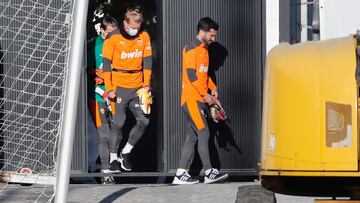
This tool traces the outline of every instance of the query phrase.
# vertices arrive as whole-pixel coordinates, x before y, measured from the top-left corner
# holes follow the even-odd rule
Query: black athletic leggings
[[[209,110],[207,105],[203,104],[204,103],[197,102],[197,109],[193,108],[189,109],[187,104],[185,103],[182,107],[188,119],[186,135],[186,138],[182,148],[181,158],[180,161],[179,168],[188,169],[190,166],[194,156],[195,148],[196,143],[198,143],[198,150],[203,166],[205,170],[212,168],[210,160],[208,142],[209,144],[209,138],[210,134],[206,118],[205,117]],[[191,116],[195,114],[200,114],[205,127],[201,129],[198,129],[195,124],[194,120]]]
[[[128,107],[135,117],[137,122],[130,132],[129,137],[128,143],[134,146],[143,135],[149,123],[149,119],[146,117],[141,109],[138,96],[137,97],[136,91],[140,88],[123,88],[117,87],[116,93],[115,114],[112,121],[110,137],[109,138],[109,143],[110,153],[117,153],[120,144],[122,139],[122,131],[126,118],[126,111]]]
[[[109,144],[108,140],[110,132],[110,126],[108,118],[109,113],[107,107],[104,102],[97,102],[98,104],[98,108],[97,110],[99,114],[101,122],[101,126],[97,128],[97,129],[99,136],[99,153],[101,161],[101,169],[109,169]]]

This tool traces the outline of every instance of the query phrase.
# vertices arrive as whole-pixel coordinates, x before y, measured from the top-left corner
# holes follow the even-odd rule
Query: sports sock
[[[125,154],[130,153],[134,146],[128,143],[127,143],[123,149],[122,148],[122,153]]]
[[[177,168],[176,176],[180,176],[181,175],[185,172],[186,172],[186,169],[183,169],[179,168],[178,170]]]
[[[205,171],[205,175],[209,175],[212,169],[210,169],[212,168],[208,169]]]
[[[112,161],[117,160],[117,153],[110,153],[110,163],[112,163]]]

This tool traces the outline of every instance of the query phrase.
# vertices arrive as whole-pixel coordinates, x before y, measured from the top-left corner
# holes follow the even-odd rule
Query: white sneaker
[[[228,174],[219,172],[218,170],[213,168],[208,175],[205,175],[204,182],[206,184],[214,183],[223,181],[228,178]]]
[[[190,184],[195,184],[199,183],[199,180],[192,178],[186,171],[184,172],[179,176],[175,175],[174,179],[172,183],[173,184],[181,185]]]
[[[110,185],[115,184],[115,181],[113,177],[111,176],[105,176],[104,178],[103,176],[101,180],[102,184],[106,185]]]

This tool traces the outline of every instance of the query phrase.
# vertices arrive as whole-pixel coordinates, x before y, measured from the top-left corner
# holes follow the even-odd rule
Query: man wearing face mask
[[[124,16],[123,24],[116,30],[109,33],[105,41],[103,51],[103,74],[106,90],[108,97],[115,100],[115,114],[113,118],[109,140],[110,158],[110,171],[116,171],[122,169],[126,171],[131,171],[131,166],[130,155],[134,146],[143,134],[149,122],[149,120],[142,110],[137,93],[140,88],[144,88],[145,91],[150,92],[150,83],[152,71],[152,52],[150,38],[147,32],[141,30],[141,25],[143,21],[143,16],[139,9],[128,9]],[[128,141],[117,158],[117,154],[122,137],[122,130],[125,122],[127,108],[131,111],[137,122],[130,132]]]
[[[183,50],[182,86],[181,106],[188,120],[185,143],[183,145],[179,167],[173,180],[173,184],[195,184],[199,182],[188,174],[187,170],[193,159],[196,142],[198,145],[198,152],[205,170],[205,174],[204,183],[213,183],[225,180],[229,175],[220,172],[211,166],[208,145],[210,134],[206,118],[208,114],[210,105],[217,100],[218,96],[217,88],[215,84],[208,75],[209,58],[208,53],[207,46],[215,40],[218,28],[218,24],[209,17],[205,17],[198,22],[197,31],[198,31],[197,35],[193,41],[185,46]]]

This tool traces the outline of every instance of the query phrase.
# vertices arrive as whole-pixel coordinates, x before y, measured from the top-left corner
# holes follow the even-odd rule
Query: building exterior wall
[[[213,166],[243,174],[252,174],[256,173],[258,163],[261,125],[261,101],[263,53],[263,0],[246,0],[242,1],[234,0],[223,1],[219,0],[201,0],[197,1],[187,0],[181,1],[171,0],[162,2],[162,42],[161,53],[162,59],[163,105],[164,169],[171,171],[177,168],[185,135],[186,120],[180,106],[181,74],[181,51],[186,42],[190,42],[195,37],[197,22],[201,17],[208,16],[212,18],[220,24],[217,38],[219,43],[209,47],[210,61],[210,69],[215,70],[221,101],[229,116],[229,124],[221,126],[214,130],[220,131],[219,135],[212,134],[210,141],[210,148]],[[192,166],[198,168],[202,166]]]

